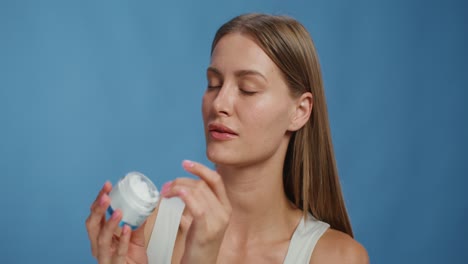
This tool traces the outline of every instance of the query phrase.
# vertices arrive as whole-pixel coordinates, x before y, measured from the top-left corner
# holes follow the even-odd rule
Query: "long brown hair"
[[[313,96],[313,107],[310,119],[302,128],[292,134],[286,155],[283,173],[284,190],[288,199],[304,212],[305,217],[309,211],[315,218],[329,223],[331,227],[354,236],[344,202],[337,171],[328,119],[328,115],[320,67],[316,51],[312,39],[304,26],[294,19],[286,16],[276,16],[264,14],[245,14],[236,17],[226,23],[219,28],[212,43],[211,54],[220,39],[230,33],[238,33],[245,34],[255,41],[281,70],[293,96],[299,96],[306,92],[311,92]]]

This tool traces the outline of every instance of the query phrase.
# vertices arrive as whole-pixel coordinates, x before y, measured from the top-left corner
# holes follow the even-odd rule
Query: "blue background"
[[[170,2],[146,1],[10,1],[0,0],[0,258],[2,263],[93,263],[84,225],[90,205],[105,180],[116,181],[128,171],[137,170],[149,175],[158,186],[175,177],[186,176],[180,165],[182,159],[192,159],[208,164],[204,154],[204,141],[200,109],[201,97],[206,86],[205,70],[208,65],[210,45],[216,29],[233,16],[246,12],[263,12],[291,15],[303,23],[312,34],[321,59],[337,161],[347,204],[357,240],[367,248],[372,263],[465,263],[468,258],[468,200],[465,195],[468,166],[467,149],[468,121],[466,108],[468,73],[468,6],[466,1],[348,1],[344,0],[300,1],[174,1]]]

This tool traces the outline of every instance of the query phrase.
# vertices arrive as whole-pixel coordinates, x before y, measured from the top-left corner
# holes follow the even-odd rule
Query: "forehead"
[[[272,77],[275,75],[279,74],[279,70],[274,63],[256,42],[251,38],[244,34],[236,33],[231,33],[221,38],[215,47],[211,57],[211,67],[214,67],[219,70],[224,74],[231,72],[242,70],[252,70],[257,71],[266,76]]]

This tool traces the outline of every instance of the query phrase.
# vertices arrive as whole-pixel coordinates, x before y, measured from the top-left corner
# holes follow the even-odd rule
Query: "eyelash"
[[[253,95],[257,93],[256,91],[248,91],[241,89],[238,90],[244,95],[252,96]],[[212,86],[208,85],[207,88],[210,89],[217,89],[222,87],[221,85],[219,86]]]
[[[240,88],[241,93],[245,95],[251,96],[257,93],[257,92],[246,91],[241,89]]]

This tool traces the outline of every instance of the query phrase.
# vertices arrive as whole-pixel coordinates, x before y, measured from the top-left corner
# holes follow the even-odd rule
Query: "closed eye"
[[[248,91],[241,89],[240,88],[240,92],[245,95],[250,95],[250,96],[255,94],[258,92],[254,91]]]

